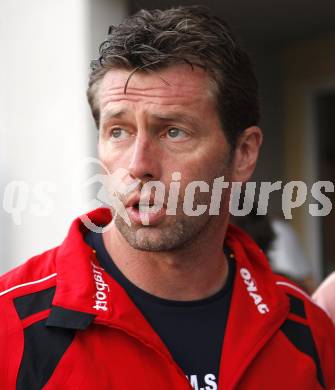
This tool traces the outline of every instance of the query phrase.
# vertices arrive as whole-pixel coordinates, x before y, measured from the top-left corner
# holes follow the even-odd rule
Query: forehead
[[[141,101],[146,101],[149,103],[168,105],[186,105],[204,103],[212,99],[213,95],[210,80],[206,72],[201,67],[194,67],[193,69],[188,65],[181,64],[150,72],[138,71],[132,74],[130,70],[122,69],[114,69],[107,72],[102,80],[99,90],[99,103],[101,111],[112,103],[121,102],[124,100],[136,102]],[[126,84],[127,84],[126,93],[124,93]]]

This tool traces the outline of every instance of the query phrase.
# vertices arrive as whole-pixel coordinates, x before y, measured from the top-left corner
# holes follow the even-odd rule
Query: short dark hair
[[[135,14],[128,17],[119,25],[110,27],[107,39],[101,45],[99,51],[100,58],[91,62],[91,71],[87,93],[88,99],[97,126],[99,129],[100,116],[99,107],[96,95],[99,84],[105,74],[111,69],[124,68],[133,71],[152,71],[180,63],[187,63],[192,66],[200,66],[204,68],[216,87],[216,95],[217,107],[222,126],[230,145],[234,148],[239,135],[248,127],[258,124],[260,117],[259,103],[257,82],[249,56],[238,44],[227,24],[211,14],[207,8],[202,6],[184,6],[165,10],[141,10]]]

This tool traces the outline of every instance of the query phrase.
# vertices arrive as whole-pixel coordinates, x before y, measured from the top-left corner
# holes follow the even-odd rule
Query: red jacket
[[[89,390],[93,389],[182,390],[192,389],[182,371],[173,360],[168,350],[121,287],[99,266],[92,250],[83,240],[84,226],[78,218],[72,225],[68,235],[62,245],[33,258],[0,278],[0,388],[8,390],[15,389],[71,389]],[[269,268],[268,262],[258,247],[246,235],[230,225],[226,238],[227,245],[234,252],[237,264],[230,311],[223,345],[218,388],[222,390],[239,389],[263,390],[289,389],[300,390],[335,389],[335,329],[324,312],[313,304],[305,294],[287,280],[274,275]],[[107,209],[101,209],[88,214],[96,224],[107,224],[111,217]],[[205,390],[214,390],[216,385],[208,385]]]

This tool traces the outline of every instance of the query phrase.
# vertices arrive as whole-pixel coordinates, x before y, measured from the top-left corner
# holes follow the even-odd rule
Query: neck
[[[227,222],[220,230],[217,226],[210,228],[195,241],[178,250],[163,252],[154,252],[137,250],[129,245],[114,224],[104,234],[103,239],[107,250],[116,265],[125,276],[135,285],[145,291],[160,298],[183,301],[203,299],[217,293],[225,284],[228,273],[228,264],[223,251],[223,239],[225,234]]]

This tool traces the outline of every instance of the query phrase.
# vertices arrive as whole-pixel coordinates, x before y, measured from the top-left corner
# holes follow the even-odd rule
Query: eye
[[[168,129],[167,134],[167,138],[169,138],[171,140],[182,140],[187,138],[188,136],[188,135],[185,131],[180,129],[176,127],[172,127]]]
[[[110,130],[110,139],[113,141],[121,141],[129,137],[129,134],[125,129],[121,128],[114,128]]]

